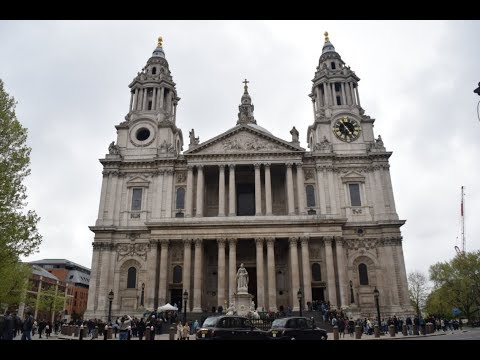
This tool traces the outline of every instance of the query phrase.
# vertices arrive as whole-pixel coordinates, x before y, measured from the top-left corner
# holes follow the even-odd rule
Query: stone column
[[[346,105],[346,98],[345,87],[345,83],[342,82],[341,85],[342,102],[342,105]]]
[[[358,90],[358,84],[355,88],[356,98],[357,98],[358,106],[361,106],[360,101]]]
[[[225,216],[225,174],[224,169],[225,171],[225,167],[222,163],[222,165],[219,165],[219,193],[218,198],[219,196],[218,203],[218,216]],[[223,307],[223,304],[219,304],[222,305]]]
[[[335,84],[334,82],[330,84],[331,86],[332,102],[333,106],[334,105],[338,104],[336,102],[336,97]]]
[[[98,216],[98,220],[102,220],[104,216],[106,194],[108,186],[109,178],[108,172],[104,170],[103,172],[102,170],[102,180],[101,195],[99,207]]]
[[[134,96],[134,92],[131,92],[131,98],[130,100],[129,111],[133,110],[132,109]]]
[[[158,281],[156,268],[157,267],[158,247],[158,239],[150,239],[150,250],[147,256],[146,292],[145,297],[145,308],[154,308],[155,306],[154,302],[155,298],[155,292]]]
[[[154,188],[156,189],[153,194],[154,197],[152,207],[152,219],[160,219],[161,217],[161,210],[163,191],[164,170],[159,170],[154,173],[155,175],[156,173],[154,184]]]
[[[174,181],[174,173],[173,169],[167,169],[166,172],[167,178],[166,191],[165,212],[165,217],[167,218],[171,218],[172,216],[172,197],[174,190],[173,191]]]
[[[397,283],[396,268],[395,269],[396,262],[393,253],[392,247],[395,246],[393,241],[388,238],[384,239],[384,252],[385,256],[383,260],[385,264],[389,264],[388,267],[389,270],[386,277],[391,290],[392,297],[391,301],[391,305],[400,305],[399,296],[399,287]]]
[[[236,195],[235,178],[235,165],[230,163],[229,168],[229,216],[235,216],[236,214],[236,203],[235,199]]]
[[[265,190],[266,210],[266,215],[272,215],[272,201],[271,182],[270,165],[271,164],[268,163],[264,164],[265,174]]]
[[[186,200],[186,211],[185,216],[187,217],[191,217],[192,215],[193,199],[193,166],[191,165],[187,165],[187,170],[188,168],[187,175],[187,179]]]
[[[316,117],[316,106],[315,99],[312,99],[312,104],[313,110],[314,120]]]
[[[164,108],[164,92],[165,88],[163,87],[161,87],[160,92],[160,97],[159,108],[162,109]]]
[[[224,306],[225,296],[225,258],[225,247],[226,239],[224,238],[217,239],[218,245],[218,284],[217,288],[218,298],[217,306]]]
[[[319,196],[319,201],[320,213],[322,214],[326,214],[326,206],[325,185],[325,180],[323,176],[322,168],[319,166],[317,166],[316,169],[317,180],[316,185],[317,183],[317,189]]]
[[[156,109],[157,93],[157,89],[158,91],[157,87],[155,87],[153,88],[152,99],[152,111],[155,111]]]
[[[167,274],[168,270],[167,266],[168,258],[168,252],[169,240],[165,239],[160,240],[161,247],[160,270],[159,279],[160,277],[159,286],[159,306],[166,304],[167,300],[166,298],[167,292]]]
[[[347,82],[346,85],[346,91],[345,89],[347,102],[348,105],[352,105],[351,91],[350,82]]]
[[[268,288],[268,310],[275,312],[277,311],[276,302],[276,272],[275,267],[274,248],[275,238],[267,238],[267,266]]]
[[[323,107],[322,95],[321,97],[320,88],[319,86],[316,86],[315,89],[317,101],[317,109],[319,109],[322,105]]]
[[[265,301],[264,270],[264,263],[263,250],[264,238],[255,238],[256,248],[256,257],[257,279],[257,305],[258,311],[265,307]]]
[[[231,238],[229,240],[228,238],[229,246],[229,298],[229,302],[233,302],[233,294],[236,293],[236,249],[237,239]]]
[[[255,172],[255,207],[256,211],[255,215],[257,216],[261,216],[262,215],[261,196],[261,183],[260,168],[261,164],[260,163],[256,163],[254,164]]]
[[[340,304],[341,308],[347,307],[349,303],[348,298],[348,293],[347,288],[348,286],[346,276],[347,267],[346,260],[343,249],[343,240],[341,237],[335,237],[336,247],[337,264],[339,287],[340,299]]]
[[[195,248],[194,271],[194,295],[193,293],[194,299],[193,308],[192,312],[202,312],[201,303],[201,293],[202,289],[201,278],[201,263],[203,254],[202,239],[195,239]]]
[[[197,178],[196,209],[196,217],[203,217],[203,209],[204,189],[204,180],[203,169],[203,165],[197,165]]]
[[[183,285],[183,291],[188,290],[189,296],[187,302],[187,309],[190,310],[191,306],[190,307],[192,297],[191,294],[191,249],[192,239],[183,239],[184,249],[184,258],[183,277],[182,281]]]
[[[309,237],[300,237],[301,242],[302,262],[303,285],[304,303],[305,309],[308,311],[307,302],[312,302],[312,297],[311,274],[311,270],[309,254]]]
[[[302,163],[296,163],[297,179],[297,190],[298,204],[299,214],[304,215],[306,214],[306,204],[304,180],[304,174],[302,166]]]
[[[403,295],[403,302],[402,306],[406,306],[410,305],[409,302],[408,281],[407,280],[406,270],[403,252],[402,245],[402,237],[398,237],[396,240],[397,242],[396,246],[396,250],[399,261],[398,266],[398,270],[400,274],[400,283],[397,285],[400,287],[400,291]]]
[[[137,88],[135,89],[134,100],[133,109],[131,110],[138,110],[139,108],[138,109],[139,95],[139,89]]]
[[[294,200],[293,181],[292,168],[292,163],[286,163],[286,180],[287,192],[288,210],[288,214],[290,215],[294,215],[295,213]]]
[[[329,96],[328,98],[328,83],[324,83],[323,85],[324,91],[324,102],[325,106],[327,106],[331,103],[328,100]]]
[[[331,208],[331,213],[334,214],[339,214],[337,205],[338,201],[339,200],[337,200],[335,188],[336,186],[335,181],[336,183],[337,179],[333,170],[334,169],[328,169],[327,175],[328,179],[329,197],[330,201],[329,201]]]
[[[158,87],[156,89],[156,104],[155,109],[157,112],[160,108],[160,97],[161,89],[162,88]]]
[[[147,110],[147,102],[148,94],[148,90],[149,89],[145,88],[144,87],[143,92],[142,110]]]
[[[300,288],[299,268],[298,263],[298,256],[297,245],[298,237],[290,237],[289,240],[290,253],[291,267],[291,281],[292,311],[299,311],[299,306],[297,297],[297,293]]]
[[[335,279],[334,266],[332,248],[332,237],[324,237],[324,242],[326,258],[327,275],[327,279],[328,299],[332,307],[337,308],[338,304],[337,305],[336,288]]]

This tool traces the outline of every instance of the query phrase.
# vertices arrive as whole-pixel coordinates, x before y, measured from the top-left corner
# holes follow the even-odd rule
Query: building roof
[[[41,266],[46,265],[56,265],[64,267],[68,269],[73,269],[82,270],[87,273],[90,274],[90,269],[87,268],[69,260],[65,259],[41,259],[43,260],[32,261],[28,263],[37,265]]]
[[[83,272],[76,270],[70,270],[67,275],[65,280],[68,282],[76,283],[80,283],[88,286],[89,284],[90,277],[89,273],[88,275]]]
[[[32,264],[32,270],[33,274],[34,274],[45,277],[50,278],[54,280],[60,281],[60,279],[46,270],[41,267],[37,265]]]

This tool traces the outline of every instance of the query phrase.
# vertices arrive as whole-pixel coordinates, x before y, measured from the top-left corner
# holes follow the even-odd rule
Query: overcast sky
[[[475,21],[0,21],[0,75],[8,92],[17,99],[17,117],[29,131],[28,144],[32,147],[31,174],[27,180],[29,206],[41,217],[39,228],[44,239],[39,252],[27,259],[66,258],[87,267],[91,266],[93,233],[88,228],[97,218],[103,169],[98,160],[107,153],[109,143],[116,138],[115,125],[124,120],[130,101],[129,84],[146,63],[156,46],[158,36],[163,35],[165,52],[180,100],[177,110],[177,124],[183,131],[185,144],[188,149],[188,131],[193,128],[202,143],[236,125],[238,107],[243,90],[243,79],[248,78],[257,122],[278,137],[289,141],[292,125],[298,129],[302,146],[306,148],[306,129],[313,123],[312,104],[308,96],[324,41],[323,31],[328,30],[331,41],[344,61],[361,79],[359,85],[360,101],[367,114],[376,119],[374,131],[376,138],[380,133],[388,151],[392,151],[390,167],[397,210],[400,218],[408,222],[402,227],[403,245],[407,272],[418,270],[426,273],[433,262],[450,260],[455,254],[454,245],[460,245],[460,187],[465,186],[467,250],[478,250],[480,246],[480,188],[479,184],[480,122],[477,117],[477,104],[480,99],[473,91],[480,80],[480,41],[480,22]]]

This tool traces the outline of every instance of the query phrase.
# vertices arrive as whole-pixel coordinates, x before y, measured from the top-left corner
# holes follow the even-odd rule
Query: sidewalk
[[[355,339],[356,336],[350,337],[347,333],[344,338],[340,336],[339,340],[393,340],[413,338],[421,338],[433,336],[441,336],[451,334],[453,333],[468,332],[468,330],[455,330],[457,331],[439,332],[435,332],[431,334],[421,335],[409,335],[405,336],[401,333],[396,333],[396,337],[392,337],[388,334],[382,334],[378,339],[373,335],[368,335],[362,334],[361,339]],[[328,340],[334,340],[334,335],[331,331],[328,335]]]

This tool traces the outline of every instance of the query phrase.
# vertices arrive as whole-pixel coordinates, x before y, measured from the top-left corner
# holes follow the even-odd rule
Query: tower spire
[[[325,38],[325,42],[322,50],[322,54],[326,53],[327,52],[335,52],[335,48],[334,47],[331,43],[329,39],[329,35],[327,31],[326,30],[324,34]]]
[[[248,88],[247,84],[250,82],[246,79],[243,81],[244,85],[244,92],[241,99],[241,104],[239,105],[239,109],[237,125],[240,124],[246,124],[251,123],[256,124],[256,120],[255,120],[253,115],[254,107],[250,96],[248,92]]]

